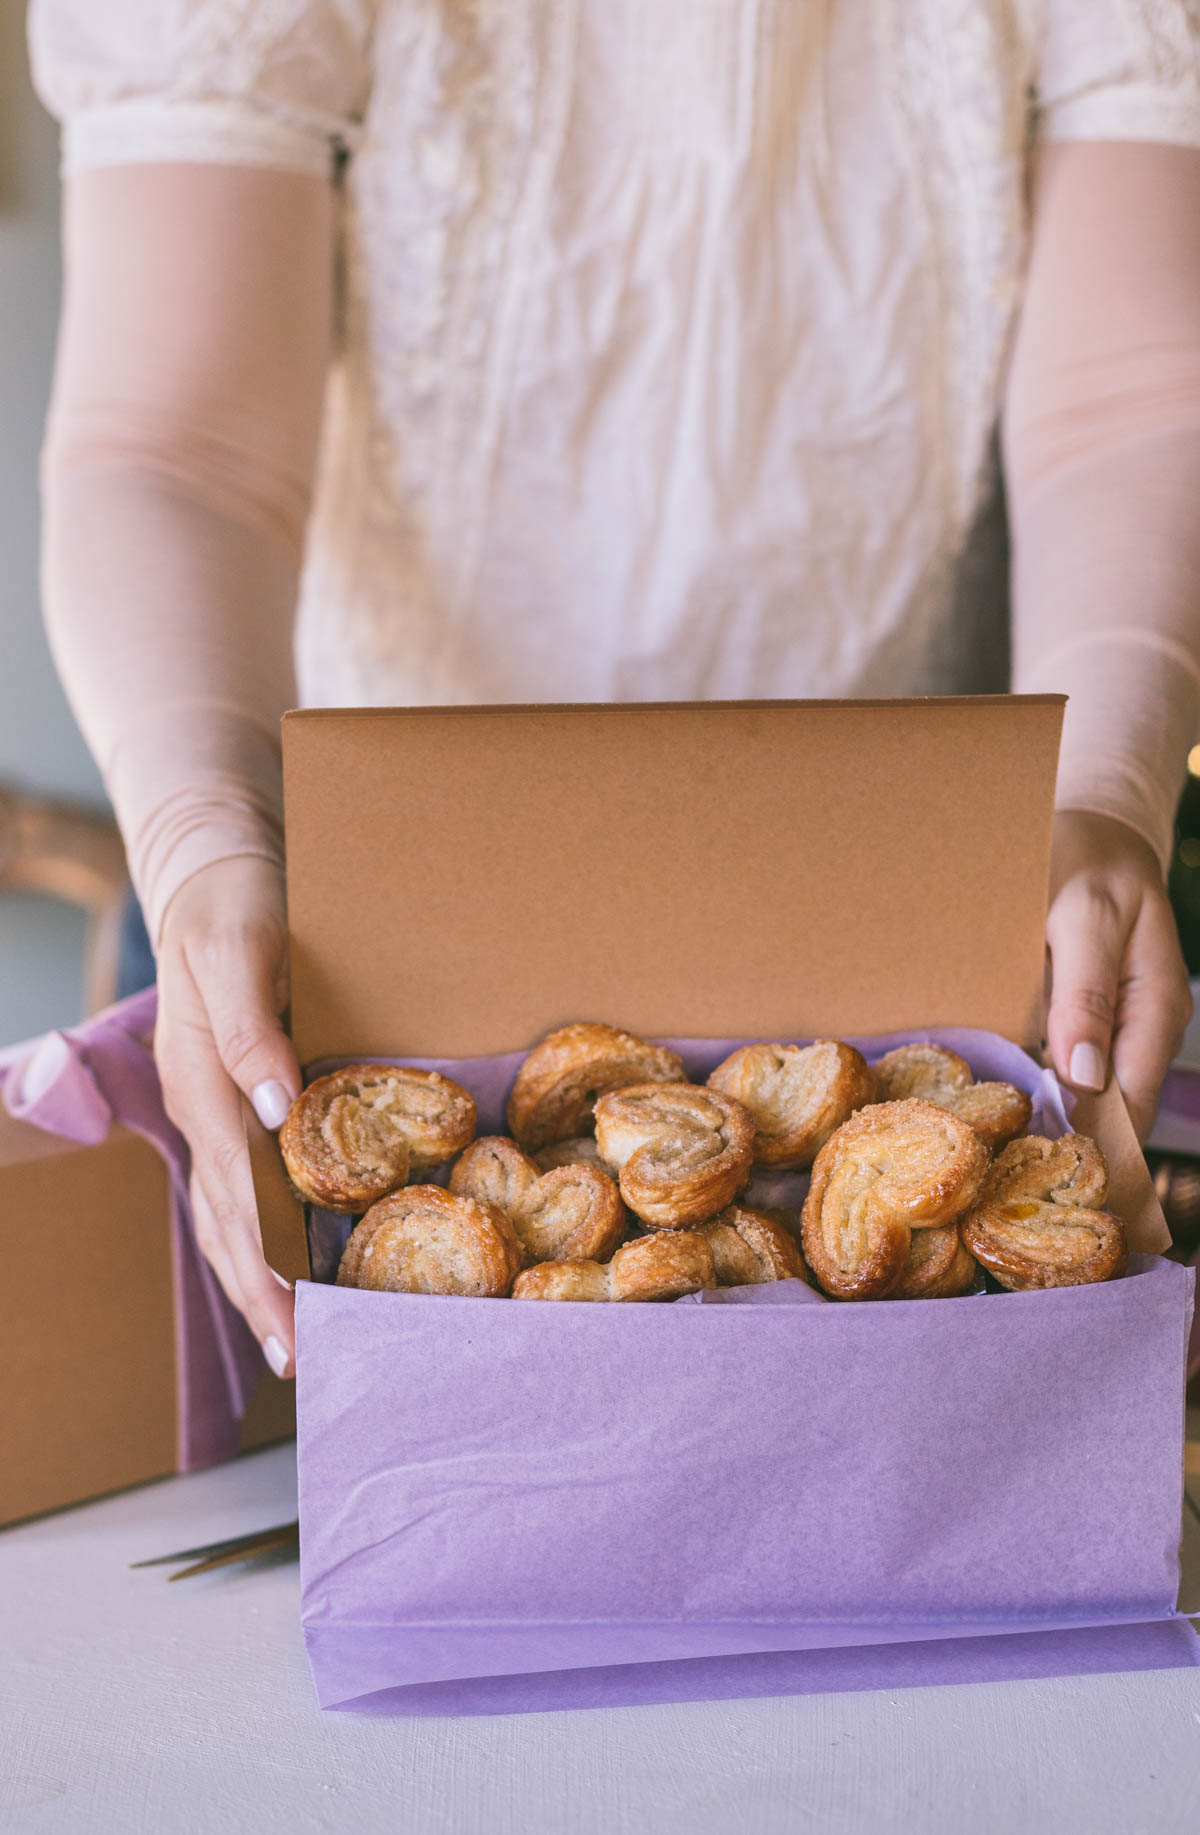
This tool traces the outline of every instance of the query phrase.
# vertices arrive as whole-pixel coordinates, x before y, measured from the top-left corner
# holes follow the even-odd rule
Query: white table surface
[[[294,1451],[289,1445],[0,1533],[0,1831],[303,1835],[310,1831],[467,1835],[796,1835],[797,1831],[906,1835],[1191,1835],[1200,1829],[1200,1670],[512,1717],[411,1720],[319,1712],[314,1702],[297,1622],[297,1566],[262,1564],[168,1585],[161,1570],[130,1571],[129,1562],[285,1520],[295,1514]],[[1185,1560],[1200,1579],[1200,1523],[1188,1517]]]

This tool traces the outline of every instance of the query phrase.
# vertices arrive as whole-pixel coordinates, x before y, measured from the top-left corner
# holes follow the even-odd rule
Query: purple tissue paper
[[[1147,1662],[1191,1661],[1193,1638],[1117,1631],[1173,1619],[1178,1580],[1184,1358],[1194,1274],[1158,1257],[1134,1257],[1128,1277],[1102,1286],[935,1301],[829,1305],[798,1282],[728,1291],[723,1303],[592,1307],[375,1293],[301,1282],[297,1296],[302,1622],[320,1703],[386,1712],[487,1712],[870,1686],[1071,1669],[1071,1640],[1085,1669],[1106,1649],[1145,1650]],[[938,1031],[983,1074],[1022,1082],[1036,1101],[1035,1126],[1056,1134],[1067,1122],[1058,1085],[1015,1047],[983,1035]],[[497,1127],[517,1056],[441,1066],[474,1090],[484,1132]],[[737,1041],[692,1041],[685,1046],[691,1075],[704,1075]],[[893,1039],[856,1041],[876,1057]]]

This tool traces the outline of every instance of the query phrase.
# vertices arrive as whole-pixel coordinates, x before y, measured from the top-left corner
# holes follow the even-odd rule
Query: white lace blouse
[[[141,161],[236,162],[342,175],[344,304],[301,596],[298,668],[307,701],[350,703],[896,694],[955,686],[954,574],[982,494],[1025,253],[1028,153],[1036,137],[1200,142],[1197,0],[102,0],[33,0],[30,36],[40,91],[65,122],[66,168]]]

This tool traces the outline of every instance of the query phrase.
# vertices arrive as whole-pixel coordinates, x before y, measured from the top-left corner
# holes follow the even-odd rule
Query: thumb
[[[1081,1090],[1101,1090],[1107,1083],[1124,939],[1117,911],[1109,901],[1096,897],[1083,883],[1069,881],[1053,903],[1046,927],[1051,959],[1051,997],[1047,1023],[1047,1038],[1055,1069],[1066,1082]]]
[[[301,1085],[298,1061],[280,1020],[284,983],[276,951],[266,946],[264,938],[244,934],[206,940],[200,961],[189,958],[189,969],[205,1007],[216,1050],[226,1071],[252,1104],[262,1124],[272,1131],[280,1126]]]

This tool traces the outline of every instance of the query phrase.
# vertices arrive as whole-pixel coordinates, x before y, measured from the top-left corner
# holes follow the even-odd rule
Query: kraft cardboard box
[[[139,1134],[114,1124],[101,1142],[83,1146],[14,1118],[0,1105],[0,1380],[0,1523],[8,1523],[173,1473],[181,1462],[173,1254],[168,1174],[159,1152]],[[278,1382],[264,1366],[241,1424],[237,1445],[242,1451],[286,1437],[294,1431],[294,1386]]]
[[[421,1712],[762,1691],[763,1676],[695,1668],[854,1645],[958,1638],[960,1652],[1019,1632],[1169,1619],[1180,1508],[1183,1347],[1191,1274],[1154,1259],[1168,1239],[1121,1097],[1113,1088],[1071,1114],[1104,1148],[1137,1271],[1108,1289],[867,1306],[564,1307],[365,1293],[302,1281],[298,1293],[303,1621],[321,1702]],[[486,1088],[548,1029],[574,1019],[607,1019],[647,1036],[710,1042],[920,1032],[967,1026],[1036,1051],[1040,1025],[1051,814],[1062,700],[1039,697],[899,702],[315,712],[288,716],[284,730],[293,1034],[302,1065],[374,1056],[454,1067]],[[1006,1524],[1022,1499],[1011,1544],[1040,1538],[1046,1555],[1033,1588],[981,1581],[968,1599],[972,1523]],[[280,1238],[304,1226],[273,1151],[255,1156],[261,1213]],[[865,1553],[862,1574],[839,1572],[815,1602],[802,1583],[831,1534]],[[1099,1493],[1108,1544],[1102,1581],[1072,1527],[1089,1484]],[[753,1536],[769,1524],[790,1583],[764,1573]],[[870,1401],[899,1368],[913,1388],[885,1410]],[[729,1551],[730,1522],[749,1523],[750,1548]]]

